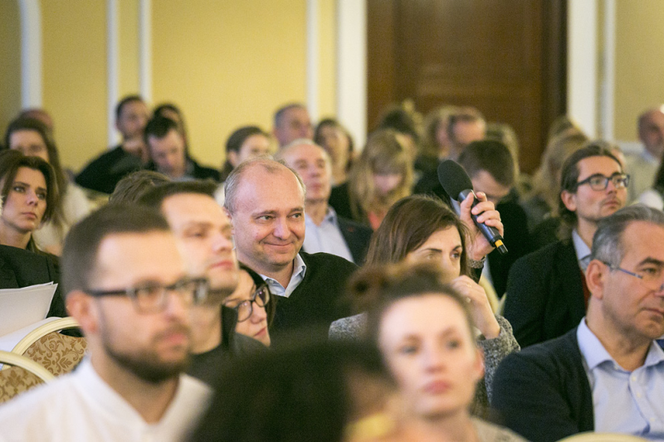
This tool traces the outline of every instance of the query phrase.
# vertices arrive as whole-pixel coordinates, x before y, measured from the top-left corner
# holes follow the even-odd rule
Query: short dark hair
[[[581,160],[592,157],[607,157],[615,161],[622,172],[622,166],[619,160],[611,153],[612,145],[606,141],[598,140],[587,142],[582,148],[572,153],[564,162],[561,171],[561,195],[564,190],[572,194],[577,190],[580,171],[579,172],[578,164]],[[570,229],[575,227],[577,222],[577,215],[566,207],[561,198],[559,196],[559,215],[566,228]]]
[[[396,202],[388,211],[379,227],[372,235],[366,259],[366,265],[394,264],[403,261],[409,253],[415,250],[425,243],[429,237],[439,230],[454,226],[459,232],[462,247],[461,262],[461,274],[465,276],[469,272],[467,260],[466,240],[467,228],[454,211],[438,198],[426,195],[412,195]]]
[[[170,196],[178,194],[201,194],[214,198],[214,194],[217,189],[218,184],[211,180],[194,180],[196,181],[174,182],[170,182],[162,184],[147,190],[138,198],[137,202],[142,205],[150,207],[157,210],[160,210],[164,200]]]
[[[238,267],[242,270],[246,271],[252,279],[257,288],[261,286],[261,285],[265,285],[267,289],[270,293],[270,301],[265,307],[267,318],[268,326],[271,325],[275,315],[276,314],[277,296],[273,295],[270,288],[259,274],[255,271],[246,265],[240,262]]]
[[[116,120],[119,120],[122,114],[124,106],[129,103],[134,102],[139,102],[144,103],[143,98],[139,95],[133,94],[124,97],[119,101],[115,108],[115,114]]]
[[[336,342],[309,343],[292,348],[262,352],[240,359],[220,370],[220,375],[214,384],[216,394],[190,441],[207,441],[211,440],[245,442],[262,441],[283,442],[330,442],[343,440],[347,425],[363,417],[368,405],[360,393],[366,381],[375,381],[377,386],[382,386],[384,397],[371,395],[371,401],[386,400],[396,387],[377,348],[370,344],[344,341]]]
[[[167,176],[158,172],[149,170],[139,170],[126,176],[119,181],[109,199],[109,203],[113,203],[124,202],[124,203],[137,202],[140,197],[149,190],[159,185],[171,182],[171,179]]]
[[[5,150],[0,153],[0,181],[2,185],[0,192],[3,208],[7,201],[7,197],[11,189],[19,169],[23,167],[39,171],[44,177],[47,189],[46,200],[46,208],[42,220],[44,222],[50,220],[54,214],[56,205],[59,200],[59,191],[56,183],[54,170],[48,163],[39,157],[25,156],[20,151],[14,150]]]
[[[234,131],[229,137],[226,143],[225,147],[226,153],[233,151],[239,153],[243,144],[247,138],[256,135],[262,135],[268,138],[268,134],[261,129],[260,127],[256,126],[243,126]]]
[[[154,137],[158,139],[164,138],[171,130],[174,130],[181,136],[177,123],[171,119],[166,117],[160,116],[154,116],[147,124],[144,133],[144,139],[145,143],[149,146],[148,141],[149,137]]]
[[[278,128],[281,124],[285,113],[292,109],[307,109],[305,105],[298,102],[294,102],[284,105],[277,110],[274,115],[274,126]]]
[[[167,223],[163,216],[153,209],[138,206],[134,204],[117,203],[106,205],[82,220],[72,227],[65,240],[61,262],[64,293],[68,293],[74,290],[86,290],[90,288],[91,280],[95,276],[99,246],[105,238],[113,234],[136,233],[146,233],[156,231],[170,231]]]
[[[463,167],[471,178],[481,171],[486,171],[501,185],[507,187],[513,187],[515,176],[514,160],[509,150],[506,145],[499,141],[493,140],[482,140],[469,143],[463,150],[458,159],[459,164]]]
[[[448,138],[451,143],[455,144],[456,142],[455,126],[461,122],[466,123],[481,122],[485,122],[484,116],[482,114],[479,110],[473,107],[463,107],[456,110],[458,111],[450,115],[447,128]]]

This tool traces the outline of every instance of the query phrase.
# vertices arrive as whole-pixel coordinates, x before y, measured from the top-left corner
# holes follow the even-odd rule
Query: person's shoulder
[[[473,426],[477,434],[479,442],[527,442],[525,439],[507,428],[473,417],[471,418]]]
[[[242,357],[261,353],[267,351],[267,347],[263,344],[257,340],[239,333],[235,333],[233,337],[233,352],[234,356],[238,356]]]
[[[342,269],[349,269],[353,271],[359,267],[357,265],[341,257],[328,253],[322,252],[310,254],[301,251],[300,255],[302,259],[307,266],[307,270],[308,272],[310,267],[314,270],[322,269],[325,270],[331,270],[335,268]]]
[[[552,262],[560,257],[561,254],[571,246],[573,248],[571,241],[565,240],[558,240],[520,258],[517,261],[532,263],[547,262]]]
[[[370,236],[372,235],[373,231],[370,227],[341,216],[338,216],[337,219],[341,228],[351,231],[355,231],[359,233],[367,234]]]
[[[184,373],[180,375],[180,386],[181,390],[185,396],[194,400],[199,399],[205,399],[209,398],[212,393],[212,388],[202,381],[194,377]]]
[[[569,362],[571,357],[576,354],[580,355],[576,338],[577,327],[556,338],[523,348],[521,351],[509,355],[506,359],[537,360],[545,360],[550,362],[557,361]]]
[[[193,167],[193,172],[194,178],[199,179],[212,179],[216,181],[220,181],[221,176],[219,171],[213,168],[202,165],[193,159],[189,159],[192,163]]]

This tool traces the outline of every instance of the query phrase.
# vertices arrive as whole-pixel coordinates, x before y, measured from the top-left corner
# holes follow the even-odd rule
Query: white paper
[[[4,336],[36,323],[44,319],[48,312],[57,287],[56,283],[50,282],[43,284],[35,285],[17,289],[0,289],[0,336]]]

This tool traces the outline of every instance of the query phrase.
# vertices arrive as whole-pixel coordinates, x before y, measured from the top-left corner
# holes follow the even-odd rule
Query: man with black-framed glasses
[[[523,347],[555,338],[574,328],[585,314],[590,293],[586,283],[584,273],[590,260],[590,248],[599,221],[625,206],[630,178],[625,174],[619,161],[611,152],[612,146],[604,141],[593,141],[571,154],[565,161],[561,170],[561,187],[558,212],[563,225],[560,235],[562,239],[516,261],[510,270],[508,278],[504,315],[512,324],[517,341]]]
[[[559,338],[530,347],[504,359],[494,377],[492,405],[497,409],[506,425],[530,440],[545,441],[558,440],[579,432],[621,433],[639,436],[649,440],[664,440],[664,351],[656,341],[664,335],[664,212],[634,204],[599,221],[592,245],[592,258],[585,273],[588,286],[591,293],[587,313],[572,330]]]
[[[190,308],[207,297],[206,279],[191,279],[178,249],[175,239],[163,217],[148,208],[117,204],[107,206],[92,214],[73,227],[66,239],[62,259],[63,282],[68,311],[78,322],[87,340],[89,354],[74,372],[59,378],[50,384],[23,394],[0,409],[0,441],[142,440],[178,441],[183,439],[207,405],[211,391],[205,384],[183,373],[188,364],[191,344],[190,325]]]

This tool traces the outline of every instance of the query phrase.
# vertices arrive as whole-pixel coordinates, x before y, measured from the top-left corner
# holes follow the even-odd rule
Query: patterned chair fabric
[[[5,370],[0,371],[0,403],[6,402],[15,396],[34,387],[43,383],[43,382],[39,377],[25,369],[20,367],[10,367]]]
[[[42,337],[35,342],[25,351],[23,355],[32,360],[40,364],[55,376],[57,376],[71,372],[83,359],[87,346],[87,341],[83,338],[72,337],[61,334],[57,332],[51,332]]]

